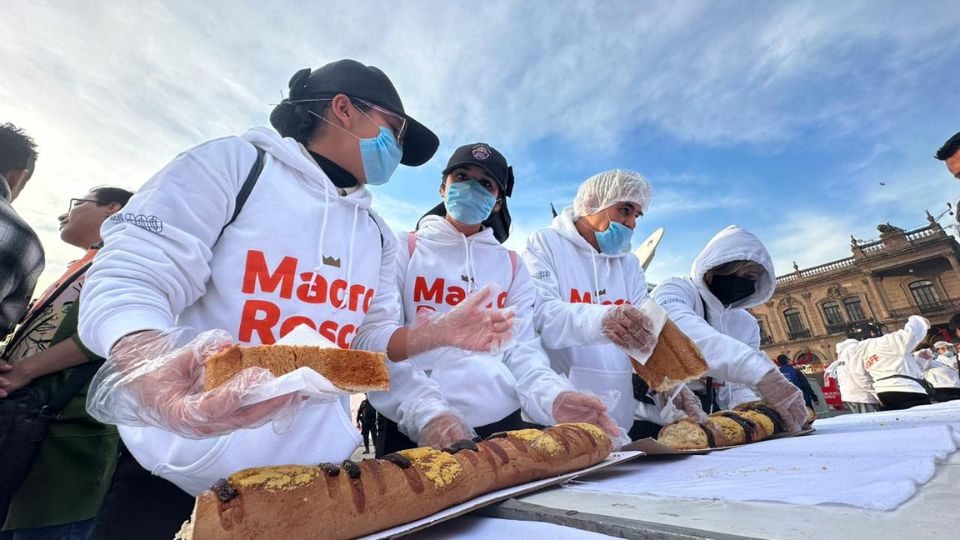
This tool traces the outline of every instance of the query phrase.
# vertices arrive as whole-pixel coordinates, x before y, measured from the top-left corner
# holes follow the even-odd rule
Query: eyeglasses
[[[398,145],[402,147],[404,141],[408,126],[406,118],[396,113],[392,112],[360,98],[351,98],[351,100],[355,100],[385,115],[401,122],[400,129],[395,129],[391,124],[390,128],[394,133]],[[289,103],[308,103],[326,101],[333,101],[333,98],[316,98],[314,99],[288,100]]]
[[[398,114],[361,99],[355,98],[358,101],[379,112],[387,116],[400,121],[401,123],[399,130],[393,130],[398,144],[402,147],[408,126],[406,118]],[[390,129],[394,129],[392,125]]]
[[[71,198],[69,202],[69,207],[68,212],[71,211],[82,203],[95,203],[100,204],[100,201],[92,199]]]

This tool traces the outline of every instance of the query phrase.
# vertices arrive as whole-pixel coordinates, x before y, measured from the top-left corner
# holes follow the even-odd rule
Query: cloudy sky
[[[241,133],[252,125],[264,125],[293,72],[348,56],[382,68],[394,81],[408,111],[439,134],[442,148],[431,162],[417,169],[402,168],[386,186],[375,188],[374,204],[395,229],[409,229],[437,200],[437,178],[451,151],[461,144],[484,140],[501,150],[516,168],[518,182],[511,205],[515,225],[508,246],[520,248],[529,233],[550,223],[549,204],[569,206],[580,182],[601,170],[620,167],[641,171],[655,187],[652,208],[638,226],[635,244],[661,226],[667,231],[647,278],[652,281],[688,272],[691,260],[713,234],[731,222],[752,230],[769,246],[780,274],[790,271],[791,260],[804,268],[849,255],[849,235],[865,239],[877,236],[876,225],[887,221],[908,229],[925,224],[924,209],[939,214],[960,190],[932,154],[960,125],[960,12],[952,1],[881,2],[611,1],[490,2],[402,1],[286,2],[0,1],[5,16],[0,20],[0,120],[17,123],[37,139],[41,154],[35,176],[15,206],[39,232],[48,252],[47,283],[81,252],[59,241],[56,218],[73,198],[100,184],[137,188],[180,151],[210,138]]]

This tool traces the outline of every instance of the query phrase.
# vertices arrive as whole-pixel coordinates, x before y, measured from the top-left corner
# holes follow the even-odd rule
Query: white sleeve
[[[675,278],[666,281],[658,286],[653,293],[654,300],[667,312],[670,319],[677,325],[679,329],[696,343],[707,361],[709,368],[707,375],[721,381],[737,383],[748,386],[755,386],[763,376],[775,368],[765,354],[730,336],[721,333],[708,324],[704,318],[695,311],[702,301],[693,284],[685,280]]]
[[[883,356],[900,358],[912,353],[914,349],[925,337],[930,325],[926,318],[912,314],[908,319],[907,323],[903,329],[876,338],[872,338],[869,342],[873,353]]]
[[[378,285],[369,310],[365,315],[351,346],[356,349],[382,352],[386,351],[391,336],[399,329],[402,318],[401,297],[401,289],[397,289],[397,271],[398,241],[388,226],[379,216],[370,212],[380,229],[383,244]],[[402,253],[406,254],[406,245]]]
[[[537,292],[525,268],[518,268],[507,296],[507,306],[516,308],[518,325],[516,337],[517,344],[504,353],[504,362],[517,380],[516,389],[523,412],[536,423],[544,425],[552,425],[556,423],[552,415],[554,401],[557,395],[564,391],[573,391],[574,387],[569,381],[552,370],[539,338],[534,330],[533,315]]]
[[[438,384],[430,378],[411,361],[395,362],[387,361],[390,378],[390,390],[383,392],[372,392],[367,395],[370,402],[380,413],[398,424],[399,430],[417,443],[423,428],[434,417],[453,408],[444,399]],[[405,286],[406,273],[410,258],[407,240],[407,233],[400,233],[394,240],[393,276],[394,280],[393,287],[397,291],[398,306]],[[403,311],[400,305],[397,322],[403,324]]]
[[[556,274],[557,270],[553,255],[542,242],[541,233],[535,233],[529,238],[523,258],[537,291],[537,298],[534,310],[534,325],[545,346],[554,349],[589,345],[603,342],[606,338],[602,337],[601,328],[602,317],[611,307],[591,304],[570,303],[562,297]]]
[[[130,200],[122,212],[105,221],[100,231],[104,244],[87,273],[81,296],[81,310],[78,329],[82,342],[99,356],[107,357],[112,345],[120,338],[132,332],[151,329],[160,330],[172,327],[178,314],[203,295],[210,272],[211,247],[216,243],[222,228],[232,214],[239,186],[256,159],[256,149],[238,138],[227,138],[207,143],[181,154],[146,183]]]

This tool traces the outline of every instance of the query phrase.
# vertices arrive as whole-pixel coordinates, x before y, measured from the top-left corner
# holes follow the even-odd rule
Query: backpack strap
[[[257,156],[236,198],[234,211],[231,217],[222,228],[218,237],[218,241],[223,234],[226,228],[236,220],[245,204],[258,180],[263,168],[265,159],[265,150],[255,145]]]

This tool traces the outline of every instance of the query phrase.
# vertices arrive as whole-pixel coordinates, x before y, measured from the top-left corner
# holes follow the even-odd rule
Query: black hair
[[[958,329],[960,329],[960,312],[951,317],[949,324],[949,329],[951,338],[954,338]]]
[[[785,366],[789,365],[790,361],[789,362],[789,357],[783,354],[779,355],[778,355],[776,359],[780,366]]]
[[[300,100],[285,99],[275,107],[270,116],[271,125],[284,137],[290,137],[305,145],[324,128],[324,122],[317,117],[323,117],[330,107],[333,96],[314,96]],[[350,97],[351,104],[362,112],[366,112],[370,110],[369,106]]]
[[[129,200],[133,195],[133,193],[127,190],[117,187],[103,186],[91,189],[91,193],[95,194],[98,202],[97,204],[101,206],[119,202],[121,208],[125,206]]]
[[[939,160],[944,161],[950,158],[960,150],[960,132],[957,132],[945,142],[935,155],[935,158]]]
[[[0,174],[16,170],[33,170],[38,154],[35,141],[20,129],[10,123],[0,124]]]

